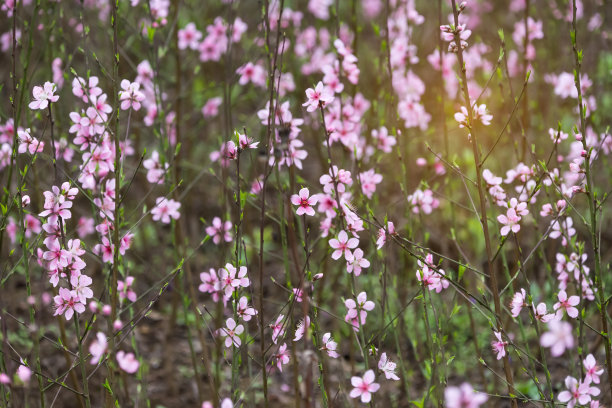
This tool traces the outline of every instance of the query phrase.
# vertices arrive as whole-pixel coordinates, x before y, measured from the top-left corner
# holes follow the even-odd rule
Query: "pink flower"
[[[231,242],[233,238],[231,233],[232,227],[231,221],[227,221],[226,220],[224,224],[219,217],[214,217],[212,222],[212,226],[208,226],[205,231],[209,236],[213,237],[213,242],[217,245],[221,242],[222,238],[225,242]]]
[[[602,368],[598,366],[594,357],[591,353],[583,360],[583,364],[585,369],[585,383],[591,383],[600,384],[600,376],[605,372]]]
[[[32,370],[23,364],[23,360],[22,359],[22,364],[18,367],[17,371],[17,375],[20,380],[25,384],[29,383],[30,379],[32,375]]]
[[[375,173],[374,169],[370,169],[370,170],[363,172],[359,174],[360,182],[363,194],[369,199],[371,199],[373,194],[376,192],[376,185],[382,182],[383,178],[382,174]]]
[[[113,263],[114,245],[109,240],[106,236],[103,236],[100,244],[96,244],[94,247],[93,252],[101,256],[103,262]]]
[[[247,266],[240,266],[239,270],[229,263],[227,263],[224,268],[220,270],[218,286],[217,290],[222,288],[225,292],[226,296],[230,296],[237,288],[242,287],[247,287],[250,285],[250,281],[247,276]]]
[[[548,327],[549,331],[543,334],[540,339],[540,344],[544,347],[551,348],[551,356],[556,357],[560,356],[565,352],[566,348],[574,348],[574,338],[571,324],[567,322],[553,320],[548,323]]]
[[[262,87],[265,87],[266,83],[266,71],[261,65],[248,62],[248,63],[238,68],[235,72],[240,75],[239,82],[240,85],[245,85],[251,82],[255,85]]]
[[[89,352],[91,353],[92,357],[91,364],[96,365],[101,359],[107,349],[107,339],[104,333],[98,332],[96,335],[96,339],[91,344],[89,348]]]
[[[38,152],[42,152],[44,148],[44,142],[40,141],[34,137],[30,135],[30,130],[29,128],[24,131],[18,129],[18,138],[19,142],[18,153],[22,154],[26,152],[26,151],[33,155]]]
[[[208,100],[207,100],[203,107],[201,111],[204,118],[209,118],[214,117],[218,115],[219,107],[221,106],[222,102],[222,98],[220,97],[214,97]]]
[[[494,352],[497,353],[497,360],[499,360],[503,358],[507,354],[506,347],[508,344],[508,342],[502,340],[502,334],[499,332],[495,331],[494,334],[497,339],[497,340],[492,342],[491,344]]]
[[[283,327],[284,323],[283,321],[284,317],[284,315],[280,314],[277,318],[275,322],[276,323],[270,324],[270,328],[272,328],[273,329],[272,340],[275,344],[277,343],[277,339],[284,334],[285,330]]]
[[[291,197],[291,201],[293,205],[299,206],[295,213],[299,216],[305,214],[310,216],[314,216],[315,212],[312,206],[316,205],[318,201],[318,196],[316,195],[310,196],[308,188],[302,188],[299,192],[299,194],[293,194]]]
[[[327,332],[329,333],[325,333],[322,339],[323,346],[319,349],[327,352],[328,356],[333,358],[337,358],[340,356],[339,355],[336,351],[337,347],[337,343],[334,340],[331,335],[331,333]]]
[[[60,288],[58,295],[54,297],[55,306],[56,310],[54,316],[60,315],[64,314],[65,320],[70,320],[75,312],[79,313],[83,313],[85,310],[85,305],[81,303],[79,298],[76,292],[70,290],[65,288]]]
[[[384,373],[386,378],[397,381],[401,379],[395,374],[396,364],[387,358],[386,352],[383,352],[380,359],[378,364],[378,368]]]
[[[46,81],[43,86],[34,86],[33,93],[34,101],[30,102],[29,108],[33,110],[43,110],[47,108],[50,102],[55,102],[59,99],[59,95],[54,95],[56,88],[56,84]]]
[[[338,233],[338,239],[334,238],[329,241],[329,244],[334,251],[332,254],[332,259],[338,260],[343,254],[348,261],[346,257],[349,250],[357,247],[360,241],[356,238],[350,238],[349,240],[347,233],[343,230]]]
[[[116,358],[119,365],[122,370],[130,374],[134,373],[138,370],[139,366],[139,362],[135,357],[133,353],[126,353],[121,350],[116,353]]]
[[[319,108],[319,106],[324,107],[330,103],[334,100],[334,96],[333,91],[324,86],[320,80],[313,90],[311,87],[306,90],[306,95],[308,99],[302,106],[306,106],[308,112],[312,112]]]
[[[598,387],[591,387],[589,382],[584,382],[580,381],[570,376],[566,376],[565,383],[567,390],[561,392],[558,396],[558,400],[563,403],[567,403],[567,408],[572,408],[577,404],[584,405],[591,401],[591,396],[597,396],[601,393]]]
[[[120,299],[122,300],[126,298],[132,302],[134,302],[137,300],[137,296],[135,292],[131,288],[135,278],[131,276],[127,276],[125,282],[121,280],[117,280],[117,290],[119,294]]]
[[[377,244],[377,250],[381,249],[383,247],[387,240],[387,235],[391,236],[392,235],[396,234],[395,229],[393,222],[389,221],[387,223],[387,227],[386,231],[385,228],[380,228],[378,232],[378,236],[376,244]]]
[[[220,333],[225,339],[225,346],[228,348],[232,346],[232,343],[235,347],[239,347],[241,344],[241,338],[238,336],[244,332],[244,325],[237,325],[233,318],[228,318],[226,322],[226,327],[221,329],[220,328]]]
[[[535,304],[532,304],[533,312],[536,319],[544,323],[547,323],[551,321],[556,320],[556,315],[552,313],[549,314],[547,311],[547,307],[545,303],[542,302],[537,305],[537,308]]]
[[[277,367],[278,368],[281,373],[282,371],[282,366],[288,363],[290,359],[290,355],[285,342],[279,347],[279,351],[275,356]]]
[[[246,296],[242,296],[239,301],[236,308],[237,309],[236,314],[240,317],[245,321],[250,321],[253,316],[257,315],[258,311],[248,305],[248,300]]]
[[[365,325],[367,316],[367,312],[372,311],[375,306],[374,302],[367,300],[367,296],[366,292],[361,292],[357,297],[356,301],[352,299],[345,300],[345,305],[348,310],[344,320],[352,324],[355,331],[359,331],[359,326]]]
[[[304,319],[299,322],[297,327],[293,341],[297,341],[301,339],[310,325],[310,317],[306,316]]]
[[[375,380],[375,375],[373,370],[367,370],[363,377],[353,376],[351,379],[351,383],[354,388],[350,393],[350,398],[361,398],[361,402],[365,403],[369,403],[371,400],[371,394],[375,392],[380,388],[379,384],[374,382]]]
[[[181,204],[173,199],[169,199],[169,200],[164,197],[158,197],[156,200],[156,205],[151,211],[152,217],[154,221],[160,221],[165,224],[169,224],[171,218],[176,219],[180,218],[180,214],[178,210],[181,206]]]
[[[140,90],[140,84],[137,82],[131,82],[124,78],[121,82],[121,86],[122,90],[119,93],[119,98],[121,102],[121,109],[124,110],[132,109],[137,112],[141,106],[141,102],[145,100],[145,96]]]
[[[194,50],[198,49],[199,43],[202,37],[202,33],[198,30],[193,22],[191,22],[186,25],[184,29],[180,29],[178,32],[178,47],[181,51],[187,48]]]
[[[88,276],[79,272],[76,272],[79,274],[73,274],[71,277],[70,282],[74,292],[75,292],[81,303],[85,304],[89,298],[92,298],[94,294],[91,288],[89,287],[92,283],[92,279]]]
[[[2,384],[7,385],[11,383],[10,377],[5,373],[1,372],[0,373],[0,384]]]
[[[555,303],[553,307],[557,312],[557,319],[560,320],[563,315],[563,311],[564,309],[571,318],[577,318],[579,313],[577,308],[573,307],[579,304],[580,300],[579,296],[574,295],[568,298],[565,290],[561,290],[558,294],[558,298],[559,302]]]
[[[477,408],[486,402],[488,398],[486,394],[474,391],[473,387],[468,383],[464,383],[459,387],[452,386],[446,388],[444,393],[445,395],[445,408]]]
[[[500,232],[502,236],[506,236],[511,231],[516,234],[520,229],[520,223],[521,217],[517,215],[514,208],[509,208],[506,215],[501,214],[496,218],[500,223],[504,225]]]
[[[512,300],[510,305],[511,309],[511,312],[513,317],[517,317],[520,313],[521,309],[526,306],[527,306],[526,301],[526,293],[524,289],[520,289],[520,291],[515,293]]]
[[[412,205],[412,212],[417,214],[421,211],[426,214],[430,214],[434,209],[439,207],[439,201],[433,197],[433,193],[429,188],[424,191],[418,189],[412,194],[407,197],[408,202]]]
[[[354,252],[346,251],[345,258],[347,262],[347,273],[354,273],[355,276],[359,276],[361,272],[362,268],[367,268],[370,266],[370,262],[367,259],[363,258],[363,252],[360,248],[356,248]]]

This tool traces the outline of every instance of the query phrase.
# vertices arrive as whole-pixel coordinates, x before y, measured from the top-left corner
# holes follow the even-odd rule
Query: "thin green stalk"
[[[597,213],[599,210],[599,203],[593,184],[591,166],[591,159],[593,151],[592,147],[587,146],[586,137],[586,116],[581,87],[581,69],[583,54],[577,47],[576,0],[572,0],[572,25],[571,38],[575,60],[574,79],[578,94],[578,104],[580,120],[580,130],[583,148],[587,153],[585,160],[586,192],[589,200],[590,226],[591,239],[593,247],[595,266],[595,284],[597,288],[597,304],[600,316],[601,326],[601,335],[604,336],[604,345],[606,357],[606,363],[608,371],[608,383],[611,396],[612,394],[612,346],[610,336],[608,329],[607,314],[607,303],[602,280],[600,245],[600,238],[597,229]]]
[[[454,35],[454,40],[457,47],[457,54],[459,65],[460,76],[464,99],[468,113],[468,118],[470,126],[471,140],[473,151],[474,163],[476,167],[477,186],[478,190],[480,205],[480,221],[482,226],[485,243],[487,259],[487,268],[489,276],[491,280],[491,289],[494,299],[495,315],[498,331],[504,331],[501,319],[501,312],[502,312],[496,271],[492,262],[492,252],[487,218],[486,205],[486,198],[483,187],[482,178],[482,165],[480,161],[480,155],[477,135],[473,127],[474,121],[472,104],[469,95],[465,63],[462,50],[459,32],[455,30]],[[513,408],[518,408],[517,399],[513,396],[517,394],[515,393],[513,375],[508,356],[506,355],[503,359],[504,370],[512,405]],[[454,26],[458,28],[459,22],[459,12],[456,4],[456,0],[451,0],[453,8]]]
[[[86,367],[82,344],[84,339],[81,336],[78,314],[75,314],[74,319],[78,345],[78,353],[79,363],[81,370],[82,381],[83,391],[83,395],[85,399],[85,404],[87,408],[91,407],[90,395],[89,394],[88,381]]]

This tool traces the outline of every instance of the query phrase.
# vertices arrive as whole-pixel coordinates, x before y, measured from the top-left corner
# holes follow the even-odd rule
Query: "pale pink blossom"
[[[382,371],[387,379],[398,381],[400,378],[396,375],[395,371],[397,364],[391,361],[387,356],[385,352],[383,352],[378,363],[378,369]]]
[[[59,95],[54,95],[56,88],[56,84],[46,81],[43,86],[34,86],[33,93],[34,101],[30,102],[29,108],[33,110],[44,110],[49,106],[49,102],[55,102],[59,99]]]
[[[351,383],[354,388],[349,394],[351,398],[356,398],[360,397],[362,403],[369,403],[372,397],[371,394],[376,392],[380,387],[379,383],[375,383],[375,374],[373,370],[367,370],[363,376],[364,377],[354,376],[351,379]]]
[[[241,324],[237,325],[233,318],[228,318],[226,322],[226,327],[219,330],[221,336],[225,337],[225,347],[229,348],[233,345],[238,348],[241,344],[241,340],[239,336],[244,332],[244,326]]]
[[[580,301],[580,297],[575,295],[568,298],[567,294],[564,290],[560,290],[558,294],[558,302],[553,305],[553,309],[557,311],[557,319],[561,319],[563,315],[564,309],[571,318],[577,318],[579,312],[576,307]]]
[[[99,331],[96,335],[96,339],[90,344],[89,351],[92,356],[90,363],[94,365],[101,361],[102,357],[106,351],[108,346],[108,342],[105,334]]]
[[[551,355],[554,357],[558,357],[562,355],[566,349],[570,349],[574,347],[574,337],[572,331],[572,325],[568,322],[552,320],[548,324],[548,331],[542,334],[540,338],[540,344],[544,347],[551,348]]]
[[[602,367],[598,366],[596,361],[593,355],[589,354],[583,361],[585,372],[585,383],[591,383],[600,384],[600,376],[604,373],[604,369]]]
[[[351,251],[349,250],[358,247],[359,241],[357,238],[350,238],[349,240],[347,233],[343,230],[341,230],[338,235],[337,239],[333,237],[329,242],[329,244],[334,251],[332,254],[332,259],[336,260],[344,255],[346,260],[348,260],[347,255]]]
[[[340,356],[339,355],[336,350],[337,350],[337,342],[335,342],[333,338],[329,332],[323,335],[322,341],[323,345],[319,350],[326,351],[329,357],[333,358],[337,358]]]
[[[559,393],[558,400],[563,403],[567,403],[567,408],[574,408],[576,404],[585,405],[591,401],[592,396],[598,396],[600,392],[599,388],[590,386],[590,382],[584,382],[580,381],[568,375],[565,380],[565,385],[567,389]]]
[[[135,373],[138,369],[140,364],[133,353],[126,353],[121,350],[116,353],[116,358],[120,368],[124,371],[130,374]]]
[[[291,197],[291,201],[293,205],[299,206],[295,213],[300,216],[305,214],[309,216],[315,216],[315,210],[311,207],[317,204],[318,200],[318,196],[316,195],[310,196],[308,188],[303,188],[299,190],[299,194],[293,194]]]
[[[182,207],[180,203],[172,199],[168,199],[164,197],[158,197],[156,200],[156,205],[151,211],[152,217],[154,221],[160,221],[165,224],[169,224],[171,219],[176,219],[180,218],[179,208]]]
[[[306,90],[306,95],[308,99],[302,106],[307,107],[307,112],[312,112],[318,109],[319,106],[324,107],[332,102],[334,99],[333,91],[326,87],[324,85],[320,80],[313,90],[311,87]]]
[[[463,383],[460,387],[453,386],[447,387],[444,392],[445,396],[445,408],[478,408],[488,400],[487,394],[475,391],[469,383]]]
[[[503,340],[502,339],[502,334],[499,332],[495,331],[494,334],[496,338],[491,344],[493,350],[497,355],[497,360],[499,360],[503,358],[503,357],[507,355],[506,347],[509,343]]]

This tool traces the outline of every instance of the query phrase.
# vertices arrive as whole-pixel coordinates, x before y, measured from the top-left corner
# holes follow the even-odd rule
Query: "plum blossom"
[[[196,50],[202,37],[202,33],[197,29],[196,25],[192,22],[190,22],[182,29],[178,30],[178,49],[183,50],[189,48],[193,50]]]
[[[154,221],[160,221],[165,224],[169,224],[171,219],[176,219],[180,218],[179,208],[182,207],[180,203],[172,199],[168,199],[164,197],[158,197],[156,200],[156,205],[151,211],[152,217]]]
[[[575,295],[568,298],[567,294],[564,290],[560,290],[558,294],[558,298],[559,302],[555,303],[553,307],[557,312],[557,319],[560,320],[563,315],[564,309],[571,318],[578,318],[578,310],[575,306],[579,305],[580,297]]]
[[[500,232],[502,236],[507,236],[510,231],[514,233],[518,233],[520,229],[520,223],[521,218],[516,212],[514,208],[509,208],[506,215],[501,214],[496,218],[503,226]]]
[[[30,130],[29,128],[24,131],[18,129],[18,141],[19,139],[18,153],[22,154],[28,152],[33,155],[38,152],[42,152],[44,148],[44,142],[40,141],[34,137],[30,135]]]
[[[105,334],[99,331],[96,335],[96,339],[92,342],[89,348],[89,352],[91,353],[92,357],[90,364],[94,365],[98,364],[101,360],[103,356],[107,349],[108,344],[107,339]]]
[[[349,251],[346,252],[345,258],[347,262],[347,273],[354,273],[355,276],[360,276],[362,268],[367,268],[370,266],[370,262],[367,259],[363,258],[364,253],[360,248],[356,248],[352,253]]]
[[[85,305],[79,301],[80,299],[76,292],[65,288],[60,288],[58,295],[54,297],[55,306],[56,310],[55,311],[54,316],[61,315],[63,314],[66,320],[70,320],[75,312],[79,314],[85,312]]]
[[[132,286],[135,278],[131,276],[127,276],[125,280],[126,281],[118,280],[117,285],[117,290],[119,294],[120,299],[122,300],[127,298],[129,301],[134,302],[137,300],[137,294],[132,290]]]
[[[278,353],[276,353],[275,357],[278,370],[282,373],[282,366],[289,363],[290,358],[290,354],[288,350],[287,349],[287,345],[288,344],[284,343],[279,347],[279,349]]]
[[[416,189],[414,193],[408,196],[407,199],[409,203],[412,207],[412,212],[416,214],[422,212],[425,214],[431,214],[432,210],[439,207],[439,200],[433,197],[433,193],[429,188],[424,191],[420,189]]]
[[[43,86],[34,86],[33,93],[34,101],[30,102],[29,108],[33,110],[44,110],[49,106],[49,102],[55,102],[59,99],[59,95],[54,95],[56,88],[56,84],[46,81]]]
[[[240,287],[247,287],[250,285],[250,281],[247,275],[247,266],[240,266],[238,269],[231,264],[227,263],[224,268],[221,269],[219,275],[219,280],[217,290],[222,288],[225,292],[226,296],[229,296],[236,290]]]
[[[363,377],[355,376],[351,377],[351,383],[354,388],[350,393],[350,398],[356,398],[360,397],[362,403],[369,403],[371,400],[371,394],[376,392],[380,388],[379,384],[374,382],[375,380],[375,375],[373,370],[367,370]]]
[[[598,396],[600,392],[599,388],[590,386],[590,382],[579,381],[573,377],[567,376],[565,380],[565,384],[567,389],[558,394],[558,400],[563,403],[567,403],[567,408],[574,408],[576,404],[585,405],[591,401],[592,396]]]
[[[572,331],[572,325],[568,322],[552,320],[548,324],[549,332],[543,333],[540,339],[540,344],[544,347],[551,348],[551,355],[554,357],[558,357],[562,355],[568,347],[570,349],[574,347],[574,337]]]
[[[313,90],[311,87],[306,90],[306,95],[308,99],[302,106],[307,107],[307,112],[312,112],[318,109],[319,106],[324,107],[329,104],[334,100],[334,93],[328,88],[320,81],[319,81]]]
[[[169,166],[169,162],[163,165],[160,159],[159,154],[155,149],[152,153],[150,158],[143,161],[143,167],[148,170],[146,176],[149,183],[156,184],[163,184],[164,180],[165,174]]]
[[[463,383],[460,387],[453,386],[447,387],[444,392],[445,396],[445,408],[478,408],[488,400],[488,398],[486,394],[480,392],[476,392],[469,383]]]
[[[600,376],[604,373],[604,369],[597,365],[597,363],[593,355],[589,354],[583,361],[585,372],[585,383],[591,383],[600,384]]]
[[[348,310],[345,317],[345,321],[350,322],[355,330],[358,331],[360,326],[365,325],[368,312],[373,310],[375,306],[374,302],[367,300],[367,296],[366,292],[360,292],[357,297],[356,300],[350,299],[345,300],[345,305]]]
[[[242,296],[239,300],[236,308],[237,310],[237,315],[242,318],[242,320],[246,321],[250,321],[253,316],[257,315],[257,310],[252,307],[248,306],[248,300],[246,296]]]
[[[335,237],[329,241],[329,244],[334,251],[332,254],[332,259],[337,260],[343,255],[348,262],[347,254],[350,253],[350,249],[355,249],[358,245],[360,241],[356,238],[348,238],[348,234],[343,230],[341,230],[338,235],[337,240]]]
[[[225,347],[229,348],[233,345],[238,348],[241,344],[241,340],[239,336],[244,332],[244,326],[241,324],[237,325],[233,318],[228,318],[226,322],[226,327],[221,329],[219,331],[222,336],[225,337]]]
[[[333,338],[329,332],[323,335],[322,341],[323,345],[319,350],[326,351],[329,357],[334,358],[338,358],[339,354],[336,352],[337,348],[337,342],[335,342]]]
[[[310,318],[311,317],[307,316],[299,322],[297,326],[297,327],[293,341],[297,341],[301,339],[303,337],[311,323]]]
[[[131,109],[138,111],[141,106],[141,102],[145,100],[145,96],[140,90],[140,84],[137,82],[131,82],[124,78],[121,82],[121,89],[119,92],[119,98],[121,102],[120,106],[122,110],[126,110]]]
[[[400,379],[396,374],[395,371],[397,364],[389,360],[385,352],[383,352],[378,363],[378,368],[384,373],[386,378],[397,381]]]
[[[385,228],[380,228],[378,232],[378,237],[376,242],[377,246],[377,250],[380,250],[385,244],[387,240],[387,236],[395,235],[396,234],[395,229],[393,222],[389,221],[388,220],[386,231]]]
[[[140,364],[133,353],[126,353],[121,350],[116,353],[116,358],[120,368],[124,371],[130,374],[135,373],[138,369]]]
[[[283,335],[285,331],[283,319],[284,319],[284,315],[280,314],[277,318],[274,324],[269,324],[273,331],[272,337],[272,341],[276,344],[279,337]]]
[[[232,224],[231,221],[226,221],[223,223],[219,217],[213,217],[212,225],[207,227],[205,231],[209,236],[213,237],[213,242],[218,246],[222,239],[226,242],[230,242],[233,240],[231,232],[232,228]]]
[[[217,116],[219,111],[219,108],[222,104],[223,99],[220,97],[214,97],[207,100],[203,107],[201,111],[204,118],[211,118]]]
[[[534,317],[538,320],[544,323],[547,323],[556,320],[557,316],[555,314],[547,312],[547,307],[545,303],[542,302],[537,305],[533,304],[532,303],[533,314],[534,312]]]
[[[521,288],[519,292],[515,292],[515,293],[512,300],[510,305],[511,309],[511,313],[513,317],[517,317],[520,313],[523,307],[527,306],[526,299],[526,290]]]
[[[316,195],[310,196],[308,188],[303,188],[299,190],[299,194],[293,194],[291,197],[291,201],[293,205],[299,206],[295,213],[300,216],[305,214],[311,216],[315,216],[315,210],[311,207],[317,204],[318,200],[318,196]]]
[[[494,331],[494,334],[497,340],[492,341],[491,345],[492,345],[493,350],[497,355],[497,360],[499,360],[503,358],[503,357],[507,355],[506,347],[508,344],[508,342],[502,340],[502,336],[501,332]]]

